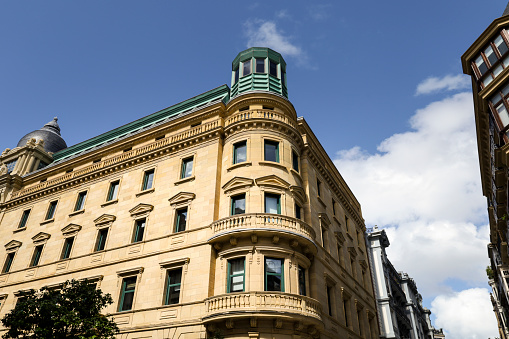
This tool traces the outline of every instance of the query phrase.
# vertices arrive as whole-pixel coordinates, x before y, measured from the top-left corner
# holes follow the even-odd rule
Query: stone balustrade
[[[247,111],[242,111],[234,114],[229,117],[225,120],[225,127],[226,127],[234,123],[251,119],[264,119],[277,121],[282,122],[291,126],[296,129],[297,127],[294,121],[288,117],[284,114],[280,113],[270,110],[245,110]]]

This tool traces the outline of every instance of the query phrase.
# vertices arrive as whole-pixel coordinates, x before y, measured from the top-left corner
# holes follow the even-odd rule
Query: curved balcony
[[[212,297],[205,299],[206,315],[203,320],[215,320],[220,318],[248,316],[251,317],[254,313],[258,316],[274,316],[275,313],[281,315],[285,313],[292,318],[300,316],[313,322],[322,321],[321,314],[321,306],[318,301],[309,297],[281,292],[266,292],[252,292],[230,293]]]
[[[259,213],[244,214],[236,215],[224,218],[212,223],[212,229],[214,236],[209,239],[209,242],[214,241],[220,241],[230,237],[234,234],[239,236],[243,233],[251,234],[254,232],[261,236],[265,235],[270,236],[276,233],[283,235],[298,237],[308,243],[311,243],[313,248],[315,247],[314,241],[316,234],[312,227],[301,220],[277,214]]]

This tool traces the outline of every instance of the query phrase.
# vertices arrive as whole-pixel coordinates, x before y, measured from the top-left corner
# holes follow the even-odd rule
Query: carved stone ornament
[[[22,244],[22,242],[14,240],[12,240],[5,244],[4,246],[6,250],[7,251],[11,251],[15,250],[21,246]]]
[[[149,204],[140,203],[129,211],[132,217],[150,213],[154,208],[154,206]]]
[[[171,198],[169,199],[170,205],[176,205],[186,203],[195,198],[197,196],[193,193],[189,192],[179,192],[179,193],[175,195]]]
[[[103,227],[111,225],[116,219],[116,217],[112,215],[106,214],[104,214],[94,220],[95,225],[98,227]]]
[[[76,224],[72,224],[72,223],[61,229],[61,230],[64,236],[66,236],[79,232],[82,228],[82,226]]]
[[[227,192],[237,189],[253,186],[254,182],[254,180],[250,178],[240,177],[234,177],[222,186],[223,190]]]
[[[290,186],[290,184],[281,178],[275,175],[269,175],[267,176],[266,176],[255,179],[256,184],[259,186],[267,186],[280,188],[284,189],[288,189]]]
[[[39,243],[47,241],[51,236],[50,234],[42,232],[37,233],[32,239],[34,243]]]
[[[290,185],[290,190],[295,197],[303,203],[307,201],[307,197],[305,191],[302,187],[293,185],[291,187]]]

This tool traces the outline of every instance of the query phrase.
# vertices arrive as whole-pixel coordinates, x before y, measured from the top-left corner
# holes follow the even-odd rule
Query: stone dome
[[[21,147],[25,146],[30,139],[35,138],[36,142],[42,139],[44,141],[43,145],[46,152],[50,152],[54,153],[66,148],[67,148],[66,142],[64,140],[61,136],[60,132],[60,128],[57,122],[58,118],[56,116],[54,119],[46,124],[40,129],[29,133],[22,137],[18,143],[16,147]]]

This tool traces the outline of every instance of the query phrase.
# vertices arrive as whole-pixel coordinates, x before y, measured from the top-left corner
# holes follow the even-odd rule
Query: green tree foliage
[[[99,311],[113,302],[110,294],[103,294],[101,290],[97,290],[94,285],[86,281],[71,280],[64,283],[61,289],[49,289],[45,287],[38,291],[34,290],[27,291],[21,296],[16,305],[0,322],[9,330],[3,335],[4,339],[16,338],[21,339],[29,338],[33,339],[66,338],[87,339],[112,338],[118,331],[118,326]]]
[[[494,273],[491,267],[492,266],[487,266],[486,268],[486,272],[489,279],[494,279]]]

